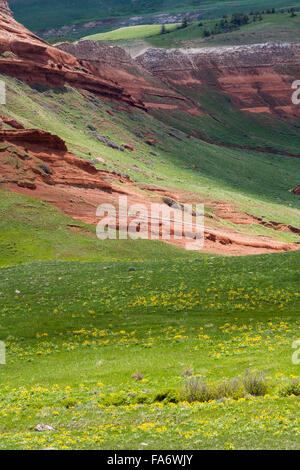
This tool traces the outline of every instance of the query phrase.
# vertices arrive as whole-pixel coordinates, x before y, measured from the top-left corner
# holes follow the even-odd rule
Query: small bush
[[[267,394],[269,390],[269,387],[267,382],[263,374],[255,372],[247,371],[246,372],[242,379],[243,384],[246,392],[251,395],[256,396],[263,396]]]
[[[243,384],[239,380],[235,378],[231,380],[224,380],[221,382],[213,384],[207,384],[197,377],[192,377],[194,378],[189,379],[181,393],[181,399],[185,401],[192,402],[206,402],[212,400],[216,400],[224,398],[230,398],[235,399],[242,398],[245,394]]]
[[[190,377],[193,376],[194,372],[192,367],[187,367],[182,373],[182,375],[186,377]]]
[[[234,378],[230,380],[225,380],[216,385],[217,397],[218,399],[225,398],[231,398],[236,400],[237,399],[244,397],[245,393],[245,390],[242,383],[236,378]]]
[[[286,397],[294,395],[295,396],[300,396],[300,380],[298,377],[297,379],[293,379],[290,383],[284,385],[279,391],[279,395],[283,397]]]
[[[198,401],[199,402],[204,402],[214,399],[211,387],[206,384],[199,378],[194,377],[189,379],[181,393],[181,399],[185,401],[192,402]]]
[[[148,396],[146,395],[140,395],[136,396],[133,400],[133,403],[140,404],[144,404],[148,402]]]

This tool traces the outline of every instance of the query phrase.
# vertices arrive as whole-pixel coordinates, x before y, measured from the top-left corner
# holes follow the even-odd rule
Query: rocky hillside
[[[194,49],[184,50],[179,50],[150,49],[136,58],[137,62],[156,76],[168,82],[173,87],[187,96],[193,96],[197,101],[197,95],[207,88],[213,88],[230,96],[235,104],[242,110],[254,112],[282,113],[299,115],[299,107],[294,106],[291,101],[292,90],[291,85],[300,75],[300,44],[277,44],[271,43],[260,45]]]
[[[9,75],[14,76],[23,80],[28,83],[36,83],[58,87],[68,84],[75,87],[85,89],[106,97],[112,98],[134,106],[144,107],[141,103],[137,103],[112,77],[104,77],[100,74],[96,75],[88,68],[88,65],[68,54],[52,46],[33,34],[22,25],[15,21],[8,7],[6,0],[0,0],[0,72]]]
[[[0,13],[8,16],[12,16],[12,13],[10,9],[6,0],[2,0],[0,4]]]
[[[298,46],[269,44],[261,46],[205,50],[148,50],[134,60],[121,47],[110,47],[91,41],[50,45],[15,21],[5,1],[0,0],[0,72],[7,85],[8,101],[0,120],[0,182],[6,189],[49,202],[73,218],[93,225],[97,224],[95,208],[99,202],[114,202],[120,194],[126,194],[132,203],[144,203],[174,201],[181,207],[186,200],[193,204],[205,201],[205,249],[210,252],[240,255],[297,249],[298,191],[293,192],[299,183],[295,169],[300,155],[298,107],[290,104],[291,84],[300,74]],[[171,241],[184,247],[184,241]]]
[[[189,113],[193,112],[199,115],[199,112],[190,99],[177,93],[164,83],[163,77],[159,77],[144,68],[120,47],[104,45],[97,41],[83,40],[73,43],[60,43],[55,45],[61,50],[75,57],[93,72],[97,76],[105,77],[108,81],[112,76],[137,102],[141,102],[149,112],[153,109],[174,110],[180,110]]]
[[[142,100],[148,109],[181,110],[194,115],[201,115],[203,110],[197,98],[207,89],[217,90],[230,96],[232,100],[241,110],[258,113],[262,112],[299,115],[299,108],[291,103],[292,90],[291,86],[296,77],[300,76],[300,44],[277,44],[273,43],[260,45],[194,49],[185,50],[177,49],[149,49],[134,60],[119,46],[106,46],[96,41],[83,40],[75,43],[61,43],[56,46],[60,49],[73,55],[80,61],[86,61],[97,75],[106,74],[107,78],[114,76],[119,83],[137,100]]]

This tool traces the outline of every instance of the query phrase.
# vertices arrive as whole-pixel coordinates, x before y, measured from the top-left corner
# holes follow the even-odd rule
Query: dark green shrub
[[[155,394],[153,398],[153,402],[175,403],[177,403],[181,400],[178,399],[180,398],[179,395],[178,391],[177,391],[173,389],[165,389],[167,390],[163,390]]]
[[[263,396],[267,394],[269,390],[269,386],[266,380],[266,379],[262,373],[248,371],[247,370],[242,379],[242,382],[247,393],[254,396]]]

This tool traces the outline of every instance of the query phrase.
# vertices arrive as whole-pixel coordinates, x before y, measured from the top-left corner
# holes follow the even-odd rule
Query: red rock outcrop
[[[296,187],[293,191],[294,194],[300,195],[300,186]]]
[[[2,124],[6,124],[15,129],[24,129],[24,127],[22,124],[11,118],[8,118],[4,116],[1,116],[0,119],[0,129],[2,125]]]
[[[86,187],[104,191],[111,191],[111,185],[102,178],[101,174],[89,161],[81,159],[69,152],[63,140],[57,136],[37,129],[27,129],[25,130],[0,130],[0,142],[2,142],[0,149],[0,174],[2,183],[13,184],[26,189],[35,190],[46,185],[50,186],[61,185]],[[14,165],[14,162],[20,161]],[[7,158],[10,157],[11,161]]]
[[[0,14],[3,14],[7,16],[12,16],[12,13],[10,9],[6,0],[1,0],[0,3]]]
[[[5,0],[0,0],[0,73],[5,74],[19,78],[26,82],[60,87],[66,84],[93,92],[105,97],[117,100],[133,106],[144,108],[143,104],[131,96],[130,93],[117,83],[113,76],[103,76],[99,70],[96,75],[87,67],[70,54],[58,49],[44,41],[32,33],[19,23],[15,21],[11,13]]]
[[[194,112],[195,115],[199,115],[200,111],[189,98],[185,97],[178,93],[157,76],[148,71],[139,64],[121,47],[104,45],[97,41],[87,40],[83,40],[73,43],[62,43],[56,44],[56,47],[63,51],[68,53],[77,58],[82,65],[92,71],[95,76],[100,75],[107,78],[112,77],[138,101],[142,101],[147,109],[180,110],[187,112]]]
[[[0,142],[4,142],[8,141],[16,144],[27,145],[43,147],[54,150],[62,151],[66,152],[67,148],[63,140],[59,137],[48,132],[37,129],[25,129],[21,130],[0,130]]]

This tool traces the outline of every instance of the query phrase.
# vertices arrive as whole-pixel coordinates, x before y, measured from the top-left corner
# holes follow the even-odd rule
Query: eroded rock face
[[[9,8],[5,0],[0,0],[0,73],[5,74],[19,78],[28,83],[37,83],[57,87],[64,86],[66,83],[78,88],[82,88],[106,97],[118,100],[130,105],[144,108],[143,104],[139,102],[130,95],[130,93],[117,83],[114,77],[102,74],[100,68],[97,72],[97,76],[89,67],[87,63],[85,67],[83,62],[77,59],[72,55],[49,44],[32,33],[19,23],[15,21]]]
[[[88,161],[77,157],[68,151],[64,141],[59,137],[50,133],[37,129],[26,129],[22,130],[0,130],[0,173],[2,178],[2,182],[13,185],[12,189],[18,187],[33,190],[37,190],[46,186],[51,186],[51,194],[55,192],[55,186],[60,185],[74,187],[92,188],[96,190],[111,191],[111,186],[102,177],[100,172]],[[11,165],[7,164],[7,157],[18,159],[19,162],[16,168]]]
[[[80,60],[85,60],[109,65],[114,67],[123,66],[132,66],[134,62],[124,49],[118,46],[109,46],[101,44],[99,41],[87,40],[81,40],[73,43],[65,42],[56,44],[57,48],[67,53],[72,55]]]
[[[10,9],[6,0],[0,0],[0,13],[8,16],[12,16],[12,13]]]
[[[300,186],[296,187],[293,191],[294,194],[300,195]]]
[[[255,112],[282,112],[299,115],[299,107],[294,106],[291,100],[292,90],[291,85],[300,75],[300,44],[279,44],[269,43],[257,45],[194,49],[185,50],[177,49],[170,50],[156,49],[150,49],[136,58],[137,62],[153,74],[168,81],[173,87],[189,92],[205,90],[207,88],[218,90],[231,96],[234,103],[244,110]]]
[[[300,44],[277,44],[271,43],[258,45],[178,50],[150,49],[133,59],[121,47],[103,45],[96,41],[84,40],[73,43],[59,43],[57,47],[75,57],[96,76],[100,74],[108,79],[112,77],[137,100],[141,100],[149,110],[158,109],[165,111],[183,111],[193,115],[202,114],[201,104],[196,99],[209,88],[229,95],[234,103],[242,110],[257,113],[261,112],[300,115],[300,107],[293,105],[291,98],[293,92],[291,85],[300,75]]]
[[[121,47],[104,45],[97,41],[87,40],[82,40],[72,43],[60,43],[55,46],[61,50],[70,54],[78,59],[84,66],[92,71],[94,75],[101,75],[107,78],[112,77],[138,101],[142,101],[147,109],[179,110],[181,111],[199,113],[192,102],[187,98],[177,93],[166,84],[150,70],[145,69],[137,62]]]
[[[38,129],[22,129],[20,130],[0,130],[0,142],[8,141],[16,144],[21,143],[22,145],[33,144],[39,146],[46,147],[53,150],[62,151],[68,151],[64,141],[59,137],[48,132]]]

